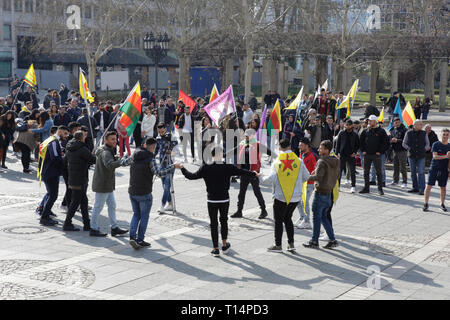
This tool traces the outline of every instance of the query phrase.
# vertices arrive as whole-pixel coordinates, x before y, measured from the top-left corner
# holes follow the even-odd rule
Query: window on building
[[[23,1],[21,0],[14,0],[14,11],[18,12],[22,12],[23,10]]]
[[[25,12],[30,13],[32,13],[34,8],[33,7],[33,0],[25,0]]]
[[[83,16],[87,19],[91,19],[92,17],[92,6],[90,5],[86,5],[84,11],[85,11],[84,13],[85,15]]]
[[[11,11],[11,0],[3,0],[3,10],[6,11]]]
[[[9,51],[0,51],[0,78],[10,78],[12,75],[12,53]]]
[[[3,26],[3,40],[12,40],[11,27],[11,25],[5,24]]]

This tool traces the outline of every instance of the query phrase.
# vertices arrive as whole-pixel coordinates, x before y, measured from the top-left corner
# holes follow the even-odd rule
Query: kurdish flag
[[[351,115],[351,102],[353,102],[356,96],[357,91],[359,82],[359,80],[356,80],[353,85],[345,99],[336,109],[338,110],[347,109],[347,113],[346,117],[349,118]],[[336,114],[335,118],[337,116]]]
[[[299,93],[295,99],[290,105],[288,108],[285,109],[289,110],[297,110],[299,106],[302,101],[303,95],[304,87],[302,87]]]
[[[27,73],[24,78],[24,81],[31,86],[34,87],[37,85],[36,77],[35,73],[34,66],[32,63]]]
[[[385,108],[383,107],[382,111],[378,120],[378,123],[384,123]]]
[[[133,134],[142,112],[141,103],[141,90],[139,80],[130,93],[122,107],[120,109],[123,113],[119,122],[126,130],[129,137]]]
[[[210,97],[210,99],[209,103],[213,102],[215,100],[219,97],[219,92],[217,88],[216,84],[214,84]]]
[[[414,125],[413,124],[416,119],[413,109],[409,101],[408,101],[407,105],[402,114],[403,122],[406,125],[407,129],[410,125]]]
[[[300,171],[301,165],[302,165],[301,160],[297,157],[295,153],[291,152],[292,153],[284,153],[280,154],[274,165],[281,188],[287,204],[291,201]]]
[[[271,115],[269,121],[267,128],[268,131],[270,136],[276,134],[271,131],[273,130],[278,130],[278,132],[282,132],[282,124],[281,111],[279,99],[277,99],[277,101],[275,105]]]
[[[94,98],[91,93],[88,87],[87,81],[83,71],[80,67],[79,74],[79,82],[80,94],[82,98],[86,101],[89,101],[90,103],[94,102]]]

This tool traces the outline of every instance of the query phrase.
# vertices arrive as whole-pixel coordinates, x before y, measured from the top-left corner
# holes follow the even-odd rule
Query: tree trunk
[[[392,61],[391,80],[391,94],[398,91],[398,74],[399,72],[397,64],[398,62],[395,60]]]
[[[344,81],[343,77],[343,73],[344,69],[340,64],[336,66],[336,85],[335,83],[336,93],[337,93],[344,90],[343,85],[343,81]]]
[[[245,101],[248,102],[250,98],[252,79],[253,70],[254,66],[253,55],[254,49],[253,38],[251,37],[247,38],[246,53],[246,62],[245,83]]]
[[[426,61],[425,59],[425,88],[424,92],[425,94],[425,98],[429,98],[434,101],[434,84],[433,67],[433,63],[431,59],[427,59]]]
[[[378,71],[379,66],[377,62],[376,61],[372,61],[371,64],[371,70],[370,89],[370,104],[374,106],[376,106],[377,83],[378,75]]]
[[[448,59],[446,58],[441,61],[440,70],[440,96],[439,101],[440,99],[439,106],[439,112],[446,112],[447,102],[446,100],[447,96],[448,74]]]
[[[326,80],[327,64],[328,62],[327,57],[320,56],[316,56],[315,60],[316,68],[316,82],[315,87],[317,87],[323,85]]]
[[[89,61],[88,64],[88,81],[89,89],[92,93],[92,91],[96,91],[96,68],[97,64],[96,61]]]
[[[281,63],[278,63],[278,89],[279,93],[283,98],[288,96],[288,92],[287,73],[286,64],[283,60]]]
[[[305,93],[309,93],[311,89],[310,84],[310,62],[308,58],[308,57],[305,56],[302,61],[303,65],[303,77],[302,82],[304,87],[304,91]]]
[[[234,79],[234,59],[232,58],[227,58],[225,62],[225,70],[224,77],[222,83],[222,92],[226,90],[230,85],[233,85]]]
[[[180,65],[179,72],[179,89],[188,94],[190,93],[190,58],[186,56],[180,56],[180,62],[179,60]]]
[[[244,87],[245,85],[245,81],[246,63],[246,58],[240,58],[239,61],[239,86]],[[233,62],[233,67],[234,65],[234,60]]]

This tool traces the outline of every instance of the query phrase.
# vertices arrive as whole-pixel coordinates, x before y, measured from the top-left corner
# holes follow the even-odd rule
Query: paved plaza
[[[177,215],[158,215],[162,192],[161,179],[156,180],[153,193],[154,199],[146,240],[152,244],[152,249],[135,251],[128,243],[128,238],[90,238],[88,232],[64,233],[61,226],[66,215],[58,209],[65,190],[64,182],[60,186],[60,196],[53,210],[57,214],[60,225],[54,228],[41,227],[34,211],[44,194],[45,186],[40,187],[36,177],[22,174],[21,160],[10,155],[7,164],[10,170],[0,174],[0,299],[126,299],[138,300],[173,299],[287,299],[450,299],[450,214],[445,214],[438,210],[438,190],[433,188],[430,212],[422,213],[423,198],[398,187],[386,187],[384,196],[379,196],[374,186],[370,195],[350,194],[350,187],[342,186],[340,198],[332,213],[334,228],[341,246],[334,251],[304,249],[302,244],[311,238],[311,230],[295,230],[296,253],[270,253],[265,250],[274,242],[271,186],[262,186],[263,195],[268,205],[269,219],[258,221],[260,211],[250,186],[247,194],[243,219],[230,219],[230,240],[232,249],[229,255],[216,258],[210,255],[211,245],[204,181],[188,181],[177,171],[175,181]],[[119,168],[116,174],[116,187],[117,213],[120,226],[128,229],[132,214],[128,192],[129,168]],[[239,184],[234,183],[230,191],[231,201],[230,214],[236,211]],[[105,207],[100,222],[101,230],[110,232]],[[358,192],[362,186],[362,169],[358,168]],[[80,214],[76,213],[75,225],[82,226]],[[264,158],[263,174],[271,169]],[[90,191],[88,195],[91,206],[95,195]],[[392,171],[387,171],[387,183],[391,182]],[[194,170],[199,166],[188,164],[187,169]],[[287,248],[287,240],[284,234],[283,247]],[[296,210],[294,221],[299,216]]]

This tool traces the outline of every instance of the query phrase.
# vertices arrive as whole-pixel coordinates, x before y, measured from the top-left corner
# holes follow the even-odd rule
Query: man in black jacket
[[[362,132],[360,138],[360,148],[364,158],[364,175],[365,185],[364,189],[360,191],[360,194],[370,193],[370,183],[369,178],[371,165],[374,163],[378,184],[378,190],[380,195],[384,195],[383,189],[382,172],[381,155],[388,149],[388,138],[385,130],[378,125],[378,117],[372,114],[369,118],[369,127]]]
[[[374,115],[378,117],[380,116],[380,112],[375,106],[368,104],[370,103],[365,103],[364,106],[366,109],[364,115],[364,119],[368,119],[371,115]]]
[[[152,245],[144,241],[153,200],[152,194],[154,175],[162,178],[170,174],[174,173],[175,168],[181,168],[181,164],[170,165],[164,168],[157,165],[154,153],[157,145],[156,139],[152,138],[148,138],[142,147],[137,148],[132,157],[132,162],[130,168],[130,183],[128,191],[134,214],[130,224],[130,244],[134,249],[147,248]]]
[[[86,139],[86,144],[90,151],[94,151],[94,138],[96,135],[96,129],[98,126],[98,124],[94,117],[91,116],[89,117],[87,108],[83,108],[82,111],[82,115],[78,120],[77,122],[81,124],[82,126],[86,126],[88,128],[89,132],[88,131],[88,136]]]
[[[394,127],[391,131],[390,136],[390,142],[392,149],[394,153],[393,160],[394,167],[393,180],[392,185],[398,185],[401,171],[403,183],[402,188],[407,188],[407,171],[406,167],[407,163],[407,153],[406,149],[402,147],[403,140],[407,131],[407,130],[399,118],[394,118]]]
[[[352,120],[348,120],[345,125],[345,129],[338,134],[336,146],[336,153],[340,159],[340,166],[339,185],[341,182],[342,173],[346,167],[347,163],[350,170],[352,187],[350,192],[355,193],[356,191],[355,186],[356,188],[356,155],[359,149],[360,144],[358,135],[353,131],[353,124]]]
[[[88,208],[87,188],[89,179],[88,170],[90,166],[96,163],[96,158],[89,150],[85,143],[86,137],[85,133],[82,131],[78,131],[74,134],[74,138],[67,143],[65,157],[68,164],[68,186],[71,190],[71,200],[69,208],[63,228],[64,231],[81,231],[73,225],[72,220],[78,207],[80,206],[84,226],[83,231],[90,231],[90,222]]]
[[[204,165],[195,173],[191,173],[182,166],[182,172],[185,177],[190,180],[204,179],[207,188],[208,206],[208,210],[211,222],[211,232],[214,250],[210,253],[216,257],[220,256],[218,236],[218,214],[220,211],[220,217],[222,241],[222,252],[226,254],[231,246],[227,241],[228,235],[228,214],[230,199],[229,195],[230,181],[231,177],[245,175],[251,177],[256,177],[255,173],[244,169],[240,169],[233,165],[223,163],[223,147],[217,147],[211,152],[214,159],[214,163],[209,165]]]
[[[96,121],[98,126],[97,129],[96,139],[97,141],[97,145],[98,145],[102,142],[99,142],[105,131],[108,127],[112,119],[110,118],[110,114],[109,112],[105,110],[106,106],[105,103],[100,103],[99,108],[99,110],[95,113],[93,117]]]

